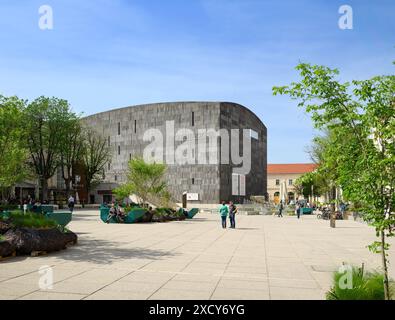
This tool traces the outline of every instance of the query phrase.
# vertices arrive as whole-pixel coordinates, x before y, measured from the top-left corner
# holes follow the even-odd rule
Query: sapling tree
[[[315,127],[319,129],[328,129],[332,132],[331,143],[325,146],[322,162],[327,164],[334,172],[335,182],[341,187],[346,198],[361,205],[362,217],[375,229],[378,240],[369,246],[369,250],[381,254],[384,277],[385,298],[390,299],[388,272],[388,250],[389,246],[387,238],[394,235],[393,230],[395,219],[394,209],[395,201],[395,75],[379,76],[363,81],[341,82],[336,78],[339,74],[338,70],[326,67],[301,63],[296,68],[300,74],[301,81],[292,83],[288,86],[274,87],[273,91],[275,95],[280,94],[287,95],[299,101],[298,105],[303,108],[310,114]]]
[[[128,165],[127,182],[114,191],[114,193],[122,197],[126,197],[133,194],[137,195],[140,199],[140,206],[147,206],[147,201],[155,199],[162,199],[168,200],[169,196],[167,189],[167,185],[164,179],[166,171],[166,164],[148,163],[140,158],[135,158],[130,161]]]
[[[111,148],[109,147],[106,139],[92,128],[83,128],[83,141],[82,160],[82,171],[85,178],[85,187],[87,194],[97,185],[104,180],[104,171],[106,166],[111,160],[112,155]]]

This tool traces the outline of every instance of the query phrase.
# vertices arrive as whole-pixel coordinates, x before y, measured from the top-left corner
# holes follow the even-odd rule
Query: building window
[[[122,123],[118,122],[118,135],[122,134],[121,133],[121,124]]]
[[[192,113],[192,126],[196,125],[195,124],[195,115],[193,111]]]
[[[276,179],[276,186],[279,186],[280,184],[280,179]]]
[[[129,160],[132,160],[132,154],[130,152],[129,156]]]
[[[115,181],[119,180],[118,179],[117,175],[115,175],[114,178]]]
[[[121,148],[122,147],[118,146],[118,155],[122,154],[121,153]]]
[[[138,132],[137,131],[137,120],[134,120],[134,133]]]
[[[289,179],[289,186],[292,186],[293,184],[293,180],[291,179]]]
[[[192,179],[192,185],[196,184],[195,183],[195,179],[193,177]]]
[[[108,163],[108,170],[111,170],[111,165],[112,164]]]
[[[110,136],[108,136],[108,145],[110,148]]]

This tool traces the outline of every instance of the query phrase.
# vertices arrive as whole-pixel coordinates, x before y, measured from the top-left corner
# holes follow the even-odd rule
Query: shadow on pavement
[[[163,258],[177,255],[168,251],[158,250],[154,250],[142,248],[121,248],[119,247],[128,243],[122,243],[103,240],[82,240],[75,246],[71,247],[66,250],[59,253],[53,253],[60,259],[76,262],[86,262],[98,264],[108,264],[134,258],[139,259],[159,260]]]

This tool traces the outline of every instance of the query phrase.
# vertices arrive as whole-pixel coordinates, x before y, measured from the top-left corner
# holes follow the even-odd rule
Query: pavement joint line
[[[133,270],[122,277],[104,286],[88,295],[83,298],[82,300],[84,300],[89,297],[98,292],[115,283],[136,272],[136,270]],[[158,260],[154,260],[149,262],[137,269],[138,270],[144,268],[150,264]],[[187,230],[183,232],[180,232],[178,235],[184,234],[188,232],[188,230]],[[165,252],[162,256],[169,254],[170,251],[165,251]],[[161,243],[160,239],[159,241],[154,243],[153,246],[159,243]],[[184,245],[185,244],[181,244],[180,246]],[[149,248],[148,245],[147,248]]]
[[[267,277],[269,292],[268,291],[269,296],[269,300],[271,300],[272,296],[271,295],[271,288],[269,279],[270,275],[269,267],[268,265],[268,261],[267,256],[268,258],[267,245],[267,234],[265,231],[265,225],[263,222],[262,227],[263,239],[265,255],[265,260],[267,273]]]
[[[222,280],[225,272],[228,268],[230,263],[234,257],[235,252],[236,252],[239,247],[241,242],[244,238],[246,234],[246,232],[244,232],[240,238],[239,236],[239,239],[238,243],[234,249],[225,269],[222,273],[222,274],[221,278],[217,281],[216,285],[209,298],[211,301],[214,294],[217,289],[219,284]]]
[[[0,283],[5,282],[7,281],[16,279],[30,274],[37,273],[37,270],[33,270],[35,271],[28,272],[14,277],[3,279],[5,280],[0,280]],[[56,266],[54,263],[53,265],[49,266],[52,268]]]
[[[54,284],[58,284],[62,282],[70,279],[74,277],[75,276],[80,275],[84,273],[89,271],[90,270],[85,270],[87,271],[84,271],[76,275],[71,276],[59,281],[54,282]],[[36,289],[38,290],[35,290],[26,294],[19,296],[18,295],[18,299],[21,298],[25,297],[36,292],[43,291],[40,289]],[[52,268],[57,266],[55,265],[53,266],[52,267]]]
[[[172,277],[161,286],[146,299],[148,300],[156,293],[161,289],[168,283],[176,277],[176,274]],[[197,259],[198,255],[184,267],[184,270],[190,265]],[[206,233],[210,232],[216,228],[214,225],[213,227],[205,232]],[[194,237],[191,239],[196,239],[196,238],[201,236],[201,234],[199,234]],[[217,240],[222,237],[223,233],[214,240]],[[176,248],[178,248],[184,245],[185,244],[183,244]]]
[[[218,220],[214,215],[204,224],[184,223],[132,228],[128,229],[116,226],[107,230],[100,223],[90,223],[96,219],[96,213],[92,212],[93,219],[89,221],[77,221],[73,226],[77,232],[86,231],[81,236],[82,244],[79,249],[72,247],[58,255],[36,259],[16,259],[15,263],[6,263],[0,266],[0,287],[7,281],[11,282],[4,297],[8,299],[34,298],[34,292],[48,292],[48,298],[62,298],[62,294],[69,294],[71,299],[89,299],[86,293],[103,286],[112,280],[119,281],[116,285],[102,292],[110,292],[124,290],[138,293],[140,286],[144,286],[141,291],[148,291],[141,298],[146,299],[154,289],[157,293],[151,299],[162,293],[166,295],[166,291],[158,291],[167,285],[182,291],[184,281],[185,287],[192,287],[199,279],[207,283],[193,289],[204,289],[207,299],[214,285],[222,297],[253,297],[254,293],[248,293],[249,288],[264,290],[263,299],[276,298],[280,294],[305,292],[305,296],[324,298],[324,292],[331,286],[329,266],[334,268],[344,262],[359,264],[362,262],[374,269],[379,268],[380,262],[376,256],[369,253],[365,246],[375,237],[367,226],[362,228],[362,236],[358,235],[356,228],[350,228],[354,222],[345,222],[343,229],[336,232],[308,217],[300,225],[295,218],[282,221],[265,217],[240,217],[240,223],[244,228],[238,232],[223,232],[217,228]],[[53,283],[59,284],[65,281],[70,288],[62,288],[58,286],[51,291],[35,290],[18,296],[18,292],[35,289],[35,272],[42,264],[58,268],[62,278]],[[85,257],[84,250],[96,247],[92,240],[100,240],[104,241],[97,249],[97,255]],[[116,279],[112,276],[106,276],[96,284],[96,276],[100,278],[101,273],[115,273]],[[79,280],[82,284],[85,279],[91,284],[80,288],[84,293],[79,292]],[[153,285],[146,290],[144,285],[144,279],[148,279]],[[134,242],[138,247],[150,249],[134,252]],[[24,277],[31,283],[28,287],[23,287]],[[116,250],[120,241],[122,249],[118,254]],[[198,293],[190,293],[191,297],[200,297]],[[123,276],[132,275],[129,279],[122,280]],[[395,274],[395,268],[391,268],[391,275]],[[395,254],[395,250],[391,249],[390,254]],[[128,234],[126,230],[130,230],[130,242]],[[337,234],[342,237],[339,243]],[[161,229],[165,231],[157,236]],[[130,287],[135,282],[137,287]],[[217,296],[213,290],[212,297]],[[227,286],[231,290],[226,293]],[[269,295],[267,286],[269,282]],[[254,231],[249,231],[255,226]]]

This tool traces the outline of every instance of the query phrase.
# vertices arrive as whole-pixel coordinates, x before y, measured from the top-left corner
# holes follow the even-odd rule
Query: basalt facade
[[[166,180],[174,200],[181,203],[183,194],[187,193],[191,202],[206,203],[218,203],[223,200],[240,200],[255,195],[266,195],[267,187],[267,129],[258,117],[245,107],[238,104],[225,102],[177,102],[152,104],[123,108],[97,114],[84,118],[84,122],[106,138],[112,150],[112,160],[104,172],[105,181],[90,195],[90,199],[98,203],[112,201],[112,189],[125,181],[128,161],[135,157],[143,157],[152,143],[150,132],[162,133],[163,140],[156,141],[156,145],[164,144],[160,151],[163,155],[163,161],[168,167]],[[180,150],[187,140],[192,140],[189,161],[180,161],[170,153],[188,153],[188,148]],[[211,136],[204,137],[204,131],[210,132]],[[206,142],[203,149],[200,144]],[[230,147],[226,151],[225,145]],[[239,170],[244,166],[246,170]]]

